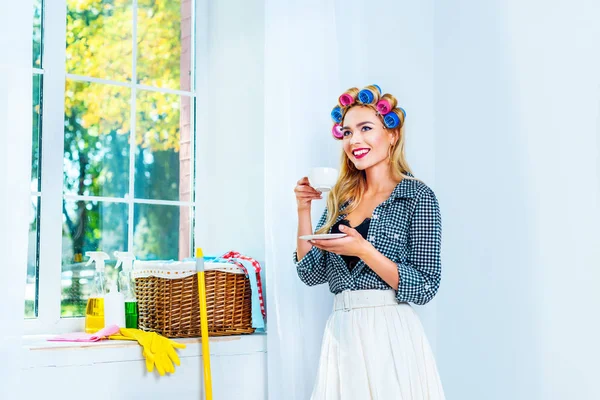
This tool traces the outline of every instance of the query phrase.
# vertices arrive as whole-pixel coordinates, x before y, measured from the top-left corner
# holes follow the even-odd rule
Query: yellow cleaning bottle
[[[95,270],[94,279],[92,287],[92,292],[87,302],[85,322],[85,332],[89,334],[95,333],[104,327],[105,323],[104,318],[104,296],[106,292],[105,261],[109,259],[109,255],[103,252],[86,252],[86,256],[90,257],[86,265],[87,266],[95,262]]]

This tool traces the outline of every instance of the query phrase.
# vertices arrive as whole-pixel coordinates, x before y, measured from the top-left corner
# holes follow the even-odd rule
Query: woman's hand
[[[309,241],[316,247],[323,250],[341,255],[356,256],[362,259],[363,257],[373,246],[366,240],[354,229],[344,225],[340,225],[339,228],[342,233],[346,233],[348,236],[342,238],[336,239],[313,240]]]
[[[307,177],[304,177],[298,181],[296,186],[294,190],[296,196],[298,211],[305,211],[310,210],[312,200],[318,199],[322,199],[322,194],[310,186],[309,181]]]

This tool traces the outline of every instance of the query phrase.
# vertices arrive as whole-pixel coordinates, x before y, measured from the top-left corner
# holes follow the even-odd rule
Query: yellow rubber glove
[[[174,373],[175,371],[173,364],[180,365],[180,360],[174,348],[182,349],[186,348],[186,344],[181,344],[160,335],[154,332],[147,332],[131,328],[120,328],[121,335],[111,335],[108,339],[121,340],[135,340],[144,348],[142,353],[146,362],[146,367],[148,372],[153,372],[155,365],[159,375],[164,376],[165,372]]]
[[[180,366],[180,360],[176,351],[175,348],[184,349],[186,345],[174,341],[157,334],[152,338],[151,351],[154,357],[154,364],[161,377],[167,372],[171,374],[175,372],[175,368],[173,364]]]
[[[152,337],[157,334],[153,332],[145,332],[138,329],[126,328],[120,328],[120,335],[113,335],[109,336],[109,339],[120,340],[132,340],[136,341],[141,345],[143,349],[142,353],[145,359],[148,372],[152,372],[154,367],[154,357],[150,351],[151,346],[152,342]]]

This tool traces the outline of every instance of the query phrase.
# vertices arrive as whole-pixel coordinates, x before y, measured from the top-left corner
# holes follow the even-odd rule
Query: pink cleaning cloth
[[[94,334],[88,334],[83,332],[79,332],[69,333],[61,335],[48,339],[48,341],[54,341],[77,342],[95,342],[105,338],[111,335],[117,334],[120,332],[120,328],[116,325],[113,324],[100,330]]]

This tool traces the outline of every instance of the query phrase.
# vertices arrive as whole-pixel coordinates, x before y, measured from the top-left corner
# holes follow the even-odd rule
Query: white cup
[[[310,169],[308,177],[310,185],[315,189],[321,192],[326,192],[332,189],[336,183],[338,178],[338,172],[335,168],[319,167],[317,168],[312,168]]]

